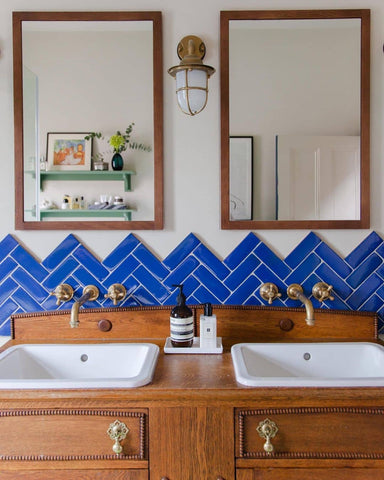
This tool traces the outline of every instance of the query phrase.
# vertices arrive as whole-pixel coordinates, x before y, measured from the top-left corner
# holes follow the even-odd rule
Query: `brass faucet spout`
[[[295,300],[300,300],[304,304],[306,311],[306,316],[305,320],[308,325],[311,326],[315,325],[314,310],[313,305],[310,299],[304,295],[303,290],[301,286],[297,284],[293,284],[288,287],[287,292],[288,297]]]
[[[89,285],[84,288],[82,297],[78,300],[72,305],[71,314],[69,325],[73,328],[77,328],[80,324],[79,319],[79,311],[81,306],[88,301],[93,301],[97,299],[99,295],[99,291],[97,287],[92,285]]]

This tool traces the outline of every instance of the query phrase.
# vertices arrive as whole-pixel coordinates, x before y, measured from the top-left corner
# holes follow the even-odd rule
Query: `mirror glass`
[[[14,12],[15,138],[16,189],[16,228],[35,229],[162,229],[162,134],[162,99],[161,12]],[[122,164],[116,168],[116,159],[112,167],[112,158],[115,152],[109,141],[118,131],[124,134],[132,123],[129,141],[144,145],[149,148],[126,148],[121,151]],[[102,137],[84,138],[92,132],[100,132]]]
[[[369,226],[369,10],[319,11],[273,11],[221,12],[222,160],[222,228],[361,228]]]

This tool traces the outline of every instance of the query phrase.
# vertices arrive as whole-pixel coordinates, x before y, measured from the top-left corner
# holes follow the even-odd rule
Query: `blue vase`
[[[124,165],[123,159],[120,153],[114,153],[114,154],[111,161],[112,169],[115,170],[122,170]]]

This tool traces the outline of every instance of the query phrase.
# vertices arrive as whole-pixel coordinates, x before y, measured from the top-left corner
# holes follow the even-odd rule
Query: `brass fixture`
[[[88,285],[83,290],[83,294],[81,298],[72,305],[71,314],[71,318],[69,323],[72,328],[77,328],[80,322],[78,318],[79,310],[82,305],[88,301],[94,301],[98,298],[99,294],[99,290],[96,286]]]
[[[335,299],[334,298],[331,294],[333,287],[332,285],[328,285],[327,283],[323,282],[318,282],[313,286],[312,293],[313,297],[320,302],[325,302],[323,301],[329,300],[333,301]]]
[[[260,296],[266,301],[268,301],[268,304],[272,304],[273,300],[277,298],[281,297],[281,293],[279,293],[278,288],[274,283],[268,282],[263,284],[260,288]]]
[[[298,284],[291,284],[287,290],[287,294],[289,298],[295,300],[299,300],[305,305],[306,311],[306,323],[311,326],[313,326],[315,322],[314,315],[314,311],[312,303],[303,293],[303,288]]]
[[[168,73],[176,79],[176,93],[179,106],[184,113],[193,116],[201,112],[206,107],[208,96],[208,80],[210,76],[214,74],[215,70],[212,66],[204,65],[202,61],[206,52],[206,48],[204,42],[197,36],[190,35],[183,38],[179,43],[177,49],[178,56],[181,61],[179,65],[169,68]]]
[[[73,298],[74,292],[73,288],[69,285],[64,283],[59,285],[58,285],[53,292],[49,292],[51,296],[56,296],[57,301],[56,302],[57,305],[60,305],[61,302],[65,302],[69,301]]]
[[[116,283],[117,284],[112,284],[108,289],[108,293],[103,296],[106,298],[108,298],[112,300],[114,305],[117,305],[118,302],[123,300],[125,298],[126,294],[126,289],[122,284]]]
[[[263,421],[261,421],[256,429],[260,437],[261,437],[267,440],[263,446],[265,452],[269,455],[274,451],[274,447],[271,442],[271,438],[274,438],[278,430],[277,424],[267,418]]]
[[[122,452],[123,448],[119,442],[123,440],[127,437],[126,436],[129,431],[128,427],[122,422],[116,419],[115,422],[111,423],[107,431],[107,433],[111,439],[115,442],[111,449],[118,455]]]

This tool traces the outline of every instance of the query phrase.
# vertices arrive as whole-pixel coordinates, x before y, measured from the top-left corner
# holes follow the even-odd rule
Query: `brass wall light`
[[[208,79],[216,71],[212,66],[204,65],[202,61],[206,52],[206,48],[204,43],[199,37],[190,35],[183,38],[179,43],[177,49],[177,54],[181,61],[179,65],[169,68],[168,73],[176,79],[176,91],[178,103],[182,111],[187,114],[192,116],[197,114],[203,110],[207,103],[208,95]]]

